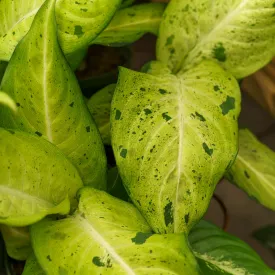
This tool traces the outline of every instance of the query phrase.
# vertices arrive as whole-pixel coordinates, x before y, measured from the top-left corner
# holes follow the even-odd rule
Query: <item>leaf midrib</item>
[[[51,208],[57,206],[52,203],[41,198],[33,195],[28,194],[23,191],[16,189],[13,188],[8,186],[0,185],[0,191],[6,193],[10,193],[10,194],[15,196],[16,197],[22,198],[22,200],[32,201],[36,203],[39,202],[40,202],[45,206]]]
[[[247,270],[236,266],[234,268],[232,261],[220,261],[210,257],[211,256],[201,254],[195,251],[193,251],[195,256],[200,259],[215,266],[221,270],[222,270],[230,274],[243,275],[256,275],[249,272],[249,274]],[[225,263],[231,263],[232,265],[232,267],[231,268],[225,265]],[[239,273],[236,273],[237,272]]]
[[[116,262],[125,270],[126,274],[131,275],[136,275],[136,274],[128,264],[120,257],[115,250],[104,238],[97,230],[92,224],[91,221],[88,221],[82,217],[78,214],[77,216],[78,218],[81,222],[83,226],[83,229],[87,231],[92,237],[93,239],[101,245],[101,247],[104,247]]]
[[[239,153],[237,156],[237,160],[238,158],[242,164],[243,162],[243,165],[247,167],[259,178],[264,182],[265,182],[267,186],[268,186],[275,191],[275,186],[270,183],[266,178],[264,175],[264,174],[261,173],[256,169],[248,162],[242,157],[241,157]]]
[[[195,45],[189,52],[187,56],[181,62],[180,69],[185,67],[187,65],[192,62],[192,53],[201,48],[206,46],[209,40],[211,41],[213,37],[217,37],[216,33],[233,18],[237,15],[250,0],[243,0],[245,1],[240,1],[240,3],[230,12],[218,23],[216,25],[211,31],[200,38],[200,39]]]
[[[119,25],[117,25],[113,27],[106,28],[98,38],[101,38],[99,37],[104,36],[105,33],[112,31],[120,30],[122,28],[124,29],[128,27],[138,26],[142,25],[146,25],[148,23],[152,23],[152,24],[156,22],[160,22],[162,18],[161,16],[153,20],[148,20],[138,21],[137,23],[137,21],[130,23]]]
[[[20,18],[12,25],[9,27],[8,25],[8,29],[5,29],[5,31],[6,33],[11,31],[13,29],[20,23],[25,20],[34,15],[38,12],[39,8],[35,8],[35,9],[27,13],[22,17]]]

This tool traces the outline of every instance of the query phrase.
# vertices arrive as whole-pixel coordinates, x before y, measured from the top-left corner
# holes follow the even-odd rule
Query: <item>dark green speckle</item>
[[[163,89],[159,89],[159,92],[162,94],[166,94],[167,92],[167,91]]]
[[[202,145],[205,152],[210,156],[212,156],[213,153],[213,149],[210,149],[206,143],[203,143]]]
[[[166,41],[166,46],[168,46],[172,44],[175,37],[176,36],[172,35],[168,37]]]
[[[125,149],[123,148],[120,152],[120,156],[124,158],[126,158],[127,154],[127,149]]]
[[[133,243],[137,244],[138,245],[144,244],[148,238],[149,238],[154,234],[152,233],[146,233],[138,232],[135,237],[131,239]]]
[[[145,115],[148,115],[152,113],[153,112],[149,109],[144,109]]]
[[[78,25],[76,27],[75,25],[74,35],[77,35],[78,37],[79,38],[83,36],[84,34],[82,27],[83,26]]]
[[[231,109],[232,110],[235,109],[235,98],[228,96],[227,97],[226,101],[221,104],[220,107],[222,110],[222,114],[225,115],[229,113]]]
[[[244,173],[247,179],[248,178],[249,180],[250,176],[247,171],[244,171]]]
[[[86,132],[88,132],[88,134],[91,130],[90,126],[87,126],[86,128]]]
[[[165,206],[164,210],[164,214],[165,224],[167,227],[169,224],[173,224],[174,220],[173,215],[173,206],[172,202],[170,202]]]
[[[104,262],[101,261],[100,257],[96,256],[94,257],[93,257],[92,261],[94,265],[98,266],[99,267],[104,267],[105,266]]]
[[[205,122],[206,120],[202,115],[197,112],[195,112],[195,114],[200,121]]]
[[[215,84],[214,89],[215,92],[220,91],[220,88],[217,84],[216,86]]]
[[[34,133],[40,137],[43,135],[39,132],[37,131]]]
[[[184,216],[185,222],[187,225],[189,222],[189,213]]]
[[[162,114],[162,117],[167,121],[171,120],[172,119],[168,114],[168,112],[166,112]]]
[[[115,119],[116,120],[120,120],[121,116],[121,111],[120,110],[116,110]]]
[[[219,61],[221,62],[225,62],[227,58],[226,59],[226,55],[225,48],[224,48],[222,43],[217,43],[219,44],[216,44],[213,50],[213,57]]]

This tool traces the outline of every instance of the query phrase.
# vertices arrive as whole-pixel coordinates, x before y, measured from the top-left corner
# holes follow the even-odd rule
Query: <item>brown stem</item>
[[[218,195],[214,194],[213,198],[217,201],[221,208],[224,216],[223,223],[223,230],[226,231],[227,231],[229,223],[229,217],[227,209],[224,203]]]

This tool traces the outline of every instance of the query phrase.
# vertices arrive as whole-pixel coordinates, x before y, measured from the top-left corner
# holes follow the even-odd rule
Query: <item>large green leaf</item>
[[[88,46],[91,41],[105,28],[121,4],[121,0],[57,0],[56,7],[56,13],[59,38],[62,49],[66,55]],[[1,27],[0,32],[0,60],[9,60],[16,46],[28,31],[35,15],[45,0],[2,0],[0,3],[0,23]]]
[[[5,106],[9,108],[12,112],[16,112],[17,111],[17,107],[14,101],[10,96],[5,93],[1,91],[0,92],[0,105],[4,105]],[[2,106],[0,106],[1,109]]]
[[[0,225],[0,230],[2,234],[5,244],[6,249],[9,256],[10,257],[17,260],[21,261],[26,260],[29,255],[31,254],[32,250],[31,246],[30,239],[29,231],[27,227],[13,227],[2,225]]]
[[[145,220],[133,205],[115,198],[102,191],[86,187],[80,191],[79,209],[73,216],[57,221],[46,219],[32,226],[31,231],[32,243],[36,257],[42,268],[51,275],[69,274],[84,275],[106,275],[122,275],[161,274],[198,275],[197,263],[188,245],[184,234],[153,235]]]
[[[162,3],[148,3],[134,6],[118,11],[108,26],[91,44],[99,44],[109,46],[121,46],[133,43],[147,33],[158,34],[159,27],[166,5]]]
[[[275,211],[275,173],[274,169],[275,165],[275,153],[265,145],[258,141],[256,137],[248,130],[244,129],[239,131],[239,151],[236,160],[226,176],[228,180],[235,184],[242,189],[252,197],[258,200],[261,204]]]
[[[260,257],[245,243],[237,238],[226,233],[217,227],[205,221],[201,221],[191,232],[189,236],[189,240],[192,248],[198,260],[203,275],[274,275],[275,272],[266,266]]]
[[[251,74],[266,64],[271,60],[275,53],[274,42],[275,44],[275,7],[274,0],[218,0],[214,1],[204,0],[172,0],[167,8],[162,22],[160,28],[160,32],[157,49],[157,58],[167,64],[175,73],[181,69],[185,70],[200,62],[204,59],[213,59],[236,77],[241,78]]]
[[[237,152],[237,120],[240,109],[240,94],[238,84],[234,78],[213,62],[206,61],[180,76],[168,74],[167,69],[163,69],[163,75],[158,69],[155,76],[121,68],[118,82],[112,103],[111,122],[111,128],[112,144],[120,174],[131,198],[147,220],[156,233],[189,231],[196,222],[201,219],[209,204],[216,185],[234,158]]]
[[[34,253],[32,253],[28,258],[24,267],[24,271],[23,271],[22,275],[47,275],[40,266],[35,257]],[[61,275],[62,273],[58,274]],[[66,274],[65,272],[64,275]]]
[[[82,186],[82,182],[75,167],[69,162],[62,152],[49,142],[34,135],[18,131],[6,130],[0,128],[0,176],[0,223],[13,226],[25,226],[34,223],[49,214],[68,214],[70,207],[69,198],[74,207],[76,203],[75,196],[78,189]]]
[[[103,143],[108,145],[111,144],[110,131],[110,117],[111,103],[114,92],[116,85],[117,84],[110,84],[96,93],[88,100],[87,105],[95,121],[101,135],[101,137],[103,141]]]
[[[54,12],[54,5],[55,1],[47,1],[36,15],[31,29],[15,50],[7,68],[2,82],[1,87],[16,103],[18,107],[18,111],[16,116],[6,108],[0,109],[0,124],[2,127],[19,129],[42,136],[59,147],[75,165],[78,169],[85,184],[101,188],[105,188],[106,168],[106,159],[103,146],[100,135],[84,101],[83,97],[76,78],[66,61],[59,46],[56,35],[56,28]]]

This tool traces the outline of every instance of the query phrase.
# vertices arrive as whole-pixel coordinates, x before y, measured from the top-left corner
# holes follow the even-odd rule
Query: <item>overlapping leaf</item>
[[[165,9],[166,5],[162,3],[148,3],[134,6],[121,10],[117,12],[112,20],[105,30],[91,43],[96,44],[111,46],[121,46],[133,43],[147,33],[158,35],[159,26],[162,19],[162,16]]]
[[[234,183],[252,197],[258,200],[261,204],[275,211],[275,173],[274,169],[275,165],[275,153],[265,145],[260,142],[249,130],[245,129],[239,131],[239,151],[236,160],[227,175],[228,180]]]
[[[30,238],[29,231],[27,227],[13,227],[2,225],[0,225],[0,231],[3,237],[5,244],[6,249],[9,256],[10,257],[17,260],[22,261],[26,260],[31,253],[32,251],[30,240]]]
[[[234,158],[237,152],[237,120],[240,109],[240,97],[238,84],[232,76],[224,71],[215,63],[206,61],[180,76],[169,74],[165,68],[163,76],[158,68],[155,76],[121,68],[118,82],[112,103],[111,124],[112,143],[119,171],[128,193],[135,204],[140,210],[155,232],[188,232],[197,221],[201,219],[207,208],[216,185]]]
[[[82,182],[76,169],[67,159],[62,152],[53,145],[45,140],[33,135],[17,131],[0,129],[0,176],[0,223],[13,226],[25,226],[35,222],[50,214],[67,214],[70,209],[70,201],[75,208],[75,195],[78,189],[82,186]]]
[[[47,1],[36,15],[31,29],[17,47],[9,63],[2,81],[1,87],[16,103],[18,107],[18,111],[16,116],[6,108],[0,109],[0,125],[7,128],[14,128],[19,129],[42,136],[59,147],[68,157],[78,169],[85,184],[91,185],[101,188],[105,187],[106,160],[103,145],[99,133],[83,99],[82,94],[77,81],[74,75],[64,57],[57,41],[54,9],[55,5],[55,1]]]
[[[69,55],[80,49],[87,47],[92,40],[104,29],[111,19],[121,3],[121,0],[80,0],[76,1],[72,0],[57,0],[56,7],[56,12],[59,38],[62,49],[66,55]],[[0,36],[0,60],[9,60],[16,46],[28,31],[37,12],[45,0],[2,0],[0,3],[0,21],[1,25]]]
[[[275,42],[275,7],[274,0],[218,0],[214,1],[202,0],[172,0],[169,5],[165,13],[164,18],[161,24],[157,50],[158,59],[168,64],[174,73],[182,69],[185,70],[199,63],[206,58],[215,60],[228,71],[238,78],[242,78],[253,73],[269,62],[275,54],[274,44]]]
[[[46,275],[46,274],[40,266],[35,257],[34,253],[32,253],[28,258],[25,264],[23,273],[21,274],[24,275]]]
[[[259,256],[245,243],[237,238],[226,233],[217,227],[205,221],[201,221],[191,232],[189,239],[191,246],[197,258],[203,275],[274,275],[275,271],[267,267]]]
[[[0,92],[0,105],[4,105],[5,106],[9,108],[12,112],[16,112],[17,111],[17,107],[14,101],[10,96],[5,93],[1,91]],[[3,106],[0,106],[1,107]]]
[[[80,193],[79,209],[73,216],[62,220],[55,221],[47,219],[36,224],[31,227],[31,234],[32,242],[36,258],[45,272],[54,275],[65,274],[88,275],[106,274],[113,275],[119,274],[132,275],[151,274],[198,275],[198,267],[194,257],[186,241],[184,234],[153,235],[145,220],[134,206],[128,203],[114,198],[102,191],[95,190],[91,188],[84,188]]]
[[[116,86],[115,84],[111,84],[96,93],[88,100],[87,105],[93,117],[101,135],[104,144],[111,144],[110,131],[110,117],[111,103],[113,95]]]

